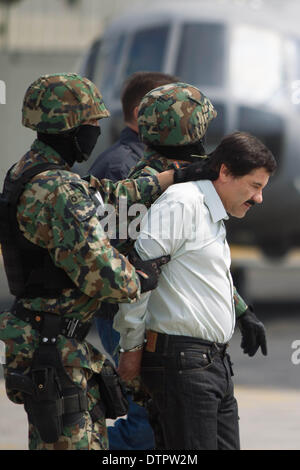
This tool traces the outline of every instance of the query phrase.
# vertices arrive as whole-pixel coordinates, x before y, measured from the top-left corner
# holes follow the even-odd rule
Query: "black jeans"
[[[240,449],[237,401],[233,394],[232,370],[229,356],[226,352],[226,346],[208,342],[189,337],[159,334],[155,352],[144,352],[143,357],[141,374],[143,382],[152,399],[152,405],[149,410],[158,449],[175,450],[201,450],[205,449],[236,450]]]

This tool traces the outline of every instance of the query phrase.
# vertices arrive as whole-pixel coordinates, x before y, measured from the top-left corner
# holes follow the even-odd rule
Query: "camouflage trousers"
[[[86,412],[82,413],[80,420],[75,425],[69,426],[64,426],[62,436],[54,443],[49,444],[42,441],[37,428],[29,422],[29,450],[108,450],[108,441],[106,424],[104,416],[93,422],[90,413],[95,405],[101,400],[99,389],[97,385],[88,388],[88,382],[94,373],[89,367],[71,366],[65,365],[65,371],[74,383],[87,393],[88,408]],[[37,346],[37,334],[30,326],[14,318],[9,312],[3,312],[0,316],[0,339],[5,343],[6,349],[6,364],[3,366],[5,379],[9,372],[15,372],[22,373],[26,375],[30,370],[32,360],[34,351]],[[24,399],[22,392],[6,388],[6,392],[9,399],[13,402],[19,404],[24,404]],[[100,353],[96,354],[94,358],[96,365],[96,358],[100,370],[101,368],[100,363],[106,358]],[[74,357],[76,353],[71,353]]]

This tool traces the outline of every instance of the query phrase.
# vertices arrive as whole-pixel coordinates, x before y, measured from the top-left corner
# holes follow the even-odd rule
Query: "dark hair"
[[[253,170],[261,167],[265,168],[267,172],[271,174],[276,170],[277,164],[272,152],[256,137],[248,133],[238,131],[224,137],[218,146],[210,155],[211,163],[211,167],[219,173],[220,168],[222,163],[226,165],[231,174],[236,177],[240,177],[249,173]]]
[[[153,89],[160,86],[171,83],[178,82],[179,78],[175,76],[159,72],[147,72],[141,71],[133,74],[124,82],[121,98],[124,116],[124,120],[128,122],[132,121],[133,117],[133,112],[134,108],[140,104],[140,102],[145,95],[147,93]]]

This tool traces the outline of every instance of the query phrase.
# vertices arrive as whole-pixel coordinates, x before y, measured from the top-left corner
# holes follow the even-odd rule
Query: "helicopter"
[[[122,85],[127,77],[137,71],[158,71],[176,75],[182,81],[197,86],[212,102],[219,115],[210,124],[206,137],[206,149],[208,153],[216,147],[223,136],[236,130],[247,131],[262,140],[273,153],[279,167],[264,192],[264,204],[256,207],[243,219],[230,218],[226,224],[229,244],[257,246],[268,258],[281,258],[292,249],[300,246],[300,32],[295,17],[287,7],[280,12],[274,8],[266,8],[261,2],[233,4],[225,1],[196,1],[161,2],[147,8],[143,5],[113,20],[103,33],[97,37],[86,52],[79,68],[79,72],[97,84],[111,113],[111,118],[101,122],[102,134],[89,162],[89,167],[99,153],[116,141],[124,125],[120,99]]]

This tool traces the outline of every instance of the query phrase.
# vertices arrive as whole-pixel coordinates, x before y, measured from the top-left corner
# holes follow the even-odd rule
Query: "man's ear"
[[[134,106],[133,113],[133,117],[135,121],[137,121],[138,115],[139,105],[135,107]]]
[[[138,122],[137,124],[138,112],[139,106],[137,106],[133,108],[132,114],[132,118],[129,123],[129,121],[125,121],[125,124],[137,133],[138,133]]]
[[[222,163],[220,168],[219,175],[220,181],[224,182],[228,181],[228,180],[231,175],[231,173],[227,166],[223,163]]]

